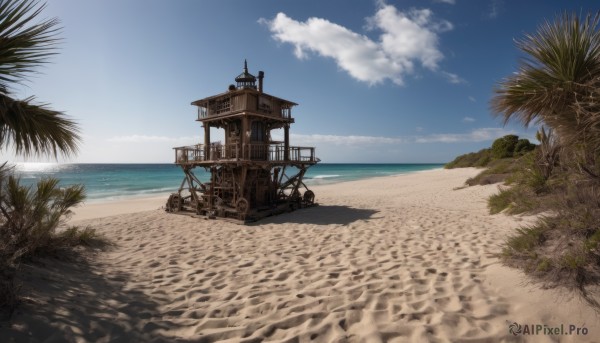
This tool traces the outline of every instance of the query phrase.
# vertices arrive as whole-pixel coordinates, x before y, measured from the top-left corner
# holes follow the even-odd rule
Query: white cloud
[[[501,11],[502,11],[503,7],[504,4],[502,0],[492,0],[490,4],[490,9],[488,13],[489,18],[493,19],[497,18]]]
[[[473,96],[469,96],[468,99],[472,102],[476,102],[476,100]]]
[[[295,134],[291,134],[291,139],[295,144],[302,143],[325,143],[337,145],[373,144],[396,144],[409,142],[407,138],[395,137],[369,136],[348,135],[350,136],[330,135],[325,135],[315,134],[309,135]]]
[[[425,128],[419,126],[414,129],[418,132],[422,132],[424,129]]]
[[[442,71],[442,75],[444,75],[450,83],[455,84],[462,84],[466,83],[466,80],[463,79],[456,74],[448,72]]]
[[[410,143],[448,143],[471,142],[479,142],[491,140],[501,137],[505,135],[514,133],[514,131],[501,128],[479,128],[467,133],[447,133],[397,137],[371,136],[364,136],[350,135],[346,136],[340,135],[329,135],[315,134],[309,135],[295,134],[291,134],[291,139],[293,144],[302,144],[306,145],[324,143],[336,145],[388,145]]]
[[[474,118],[470,117],[466,116],[468,117],[465,117],[461,120],[464,122],[474,122],[475,120]]]
[[[514,133],[514,131],[509,131],[502,128],[482,128],[474,130],[469,133],[459,134],[435,134],[419,137],[414,142],[421,143],[447,143],[470,142],[475,142],[490,141],[508,134]]]
[[[451,4],[453,5],[455,4],[455,0],[434,0],[434,2],[443,3]]]
[[[496,139],[505,135],[514,133],[514,131],[501,128],[479,128],[467,133],[458,133],[422,134],[392,137],[355,135],[299,134],[292,133],[290,140],[293,145],[314,145],[325,144],[337,146],[370,145],[390,145],[420,143],[439,143],[478,142]],[[184,145],[188,145],[201,143],[197,137],[175,137],[140,135],[131,135],[127,136],[118,136],[107,139],[108,142],[115,143],[164,143]],[[272,135],[273,140],[283,140],[283,133],[275,131]],[[463,122],[473,122],[475,119],[468,117],[464,117]],[[416,132],[422,132],[423,128],[417,127]]]
[[[375,15],[367,19],[367,29],[380,32],[379,39],[375,41],[366,36],[325,19],[312,17],[303,22],[292,19],[284,13],[278,13],[273,20],[260,19],[259,22],[267,26],[275,40],[293,45],[296,57],[300,59],[307,57],[308,53],[314,53],[321,56],[334,59],[339,67],[350,74],[354,78],[372,85],[380,83],[388,79],[397,84],[402,85],[404,76],[412,73],[417,62],[425,68],[435,71],[444,56],[440,51],[438,33],[450,30],[454,27],[449,21],[434,19],[433,12],[428,9],[400,11],[393,6],[381,2]]]

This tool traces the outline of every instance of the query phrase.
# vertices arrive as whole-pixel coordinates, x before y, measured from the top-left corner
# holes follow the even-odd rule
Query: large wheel
[[[304,193],[303,198],[304,202],[309,205],[311,205],[314,203],[315,195],[313,191],[309,190],[308,190]]]
[[[177,193],[174,193],[170,195],[166,205],[166,210],[169,212],[177,212],[181,210],[183,206],[183,200],[181,196]]]
[[[236,203],[236,209],[239,214],[245,214],[247,213],[249,209],[249,205],[248,201],[244,198],[240,198]]]

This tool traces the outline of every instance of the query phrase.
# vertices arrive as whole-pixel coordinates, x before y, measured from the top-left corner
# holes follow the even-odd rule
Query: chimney
[[[263,71],[259,71],[258,76],[258,90],[261,94],[263,91],[263,83],[264,73]]]

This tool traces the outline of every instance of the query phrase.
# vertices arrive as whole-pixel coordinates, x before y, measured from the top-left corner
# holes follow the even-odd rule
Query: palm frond
[[[12,0],[0,0],[0,92],[7,93],[11,83],[21,83],[26,79],[28,74],[35,72],[35,68],[47,62],[47,58],[56,53],[55,48],[59,40],[56,36],[60,29],[58,19],[48,19],[34,24],[34,21],[45,7],[45,3],[40,6],[39,1],[31,0],[16,1]]]
[[[79,130],[76,124],[62,113],[48,109],[45,105],[32,104],[33,97],[22,100],[15,100],[8,96],[0,93],[0,149],[11,143],[13,143],[16,153],[28,156],[44,154],[56,157],[59,152],[68,157],[76,152],[80,141]]]
[[[535,34],[529,35],[517,42],[518,47],[526,54],[517,73],[501,82],[495,91],[495,95],[491,102],[491,106],[496,115],[503,117],[505,123],[512,119],[517,119],[525,125],[542,122],[554,129],[561,139],[577,139],[592,135],[585,131],[591,127],[600,127],[598,116],[589,116],[590,108],[581,108],[583,104],[597,104],[600,81],[600,13],[586,16],[583,21],[575,14],[564,13],[552,23],[547,22],[541,26]]]

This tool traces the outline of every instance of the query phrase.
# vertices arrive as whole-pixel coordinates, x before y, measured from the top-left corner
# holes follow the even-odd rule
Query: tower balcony
[[[213,118],[229,116],[243,112],[249,112],[269,117],[278,118],[288,120],[292,120],[291,108],[297,104],[263,93],[259,93],[254,90],[245,89],[230,92],[225,94],[197,101],[192,103],[198,107],[198,113],[197,120],[202,121]]]
[[[212,143],[209,145],[199,144],[191,146],[179,147],[174,148],[175,152],[175,163],[179,165],[209,165],[215,163],[237,163],[246,161],[261,162],[269,162],[275,164],[295,163],[306,164],[314,164],[320,161],[315,155],[315,147],[306,147],[290,146],[286,152],[285,145],[280,143],[268,144],[261,143],[253,144],[228,144]]]

